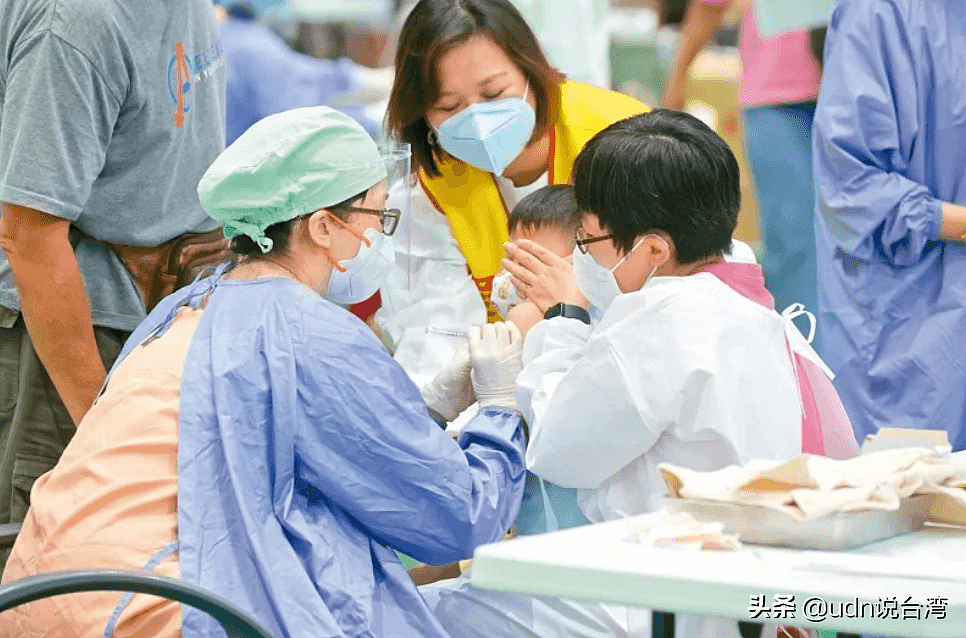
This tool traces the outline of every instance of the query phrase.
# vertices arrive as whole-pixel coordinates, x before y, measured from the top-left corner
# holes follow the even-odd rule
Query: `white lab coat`
[[[528,468],[542,478],[565,487],[578,487],[580,505],[589,520],[599,522],[661,509],[665,489],[655,466],[665,461],[701,470],[712,470],[756,458],[786,459],[801,451],[802,405],[786,342],[790,321],[733,291],[711,273],[653,279],[639,291],[617,298],[595,328],[572,319],[559,318],[537,324],[529,333],[524,348],[524,369],[518,380],[518,400],[532,429],[527,454]],[[600,636],[649,638],[651,611],[493,592],[473,588],[465,576],[422,589],[438,618],[454,636],[590,638]],[[737,621],[677,615],[676,634],[679,638],[738,638]]]
[[[578,489],[580,506],[590,521],[599,522],[658,510],[664,505],[664,486],[656,466],[663,462],[709,471],[755,459],[785,459],[801,452],[802,407],[797,382],[786,343],[788,320],[739,294],[709,272],[688,277],[655,277],[639,291],[617,297],[596,328],[568,319],[540,322],[529,333],[524,348],[524,369],[518,379],[518,399],[532,430],[527,452],[527,468],[551,483]]]

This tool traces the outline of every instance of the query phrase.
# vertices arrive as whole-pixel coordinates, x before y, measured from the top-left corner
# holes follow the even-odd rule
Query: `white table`
[[[931,528],[845,552],[813,552],[746,545],[737,551],[709,552],[652,548],[630,540],[644,516],[511,540],[480,547],[474,557],[472,584],[487,589],[605,602],[672,612],[724,617],[744,621],[818,627],[835,631],[921,638],[962,638],[966,633],[966,529]],[[864,618],[806,619],[802,605],[815,597],[834,607],[857,600],[874,604],[895,596],[900,619],[878,618],[880,608],[865,606]],[[795,596],[794,616],[781,619],[752,618],[749,609],[752,596],[764,596],[765,605],[772,608],[775,595]],[[919,616],[926,616],[927,599],[945,598],[945,619],[937,618],[935,605],[929,618],[901,620],[903,613],[913,615],[915,605],[902,606],[910,597],[919,604]],[[805,563],[828,565],[844,571],[815,571],[803,568]]]

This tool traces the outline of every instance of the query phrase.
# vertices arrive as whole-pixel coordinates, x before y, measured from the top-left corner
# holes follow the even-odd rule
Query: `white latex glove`
[[[518,328],[511,322],[500,322],[473,328],[469,335],[469,351],[472,364],[472,382],[480,407],[495,406],[518,410],[516,398],[516,379],[522,369],[522,351],[523,341]]]
[[[458,349],[450,363],[439,372],[430,384],[422,388],[421,392],[428,408],[449,423],[476,401],[473,385],[471,381],[471,364],[468,345],[463,345]]]

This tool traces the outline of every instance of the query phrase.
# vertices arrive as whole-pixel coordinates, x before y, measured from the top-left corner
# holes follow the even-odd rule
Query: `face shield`
[[[346,208],[346,212],[379,215],[382,235],[379,242],[370,242],[366,246],[384,246],[375,250],[386,254],[372,258],[361,244],[357,256],[340,262],[341,268],[337,265],[331,277],[340,280],[348,277],[338,292],[326,297],[346,308],[361,301],[355,298],[362,294],[361,300],[367,299],[384,285],[408,291],[410,283],[408,256],[411,251],[411,200],[413,177],[410,173],[410,148],[409,144],[377,143],[379,158],[361,163],[347,163],[330,169],[340,174],[340,189],[357,192],[355,185],[367,184],[367,191],[385,180],[387,189],[385,203],[379,208],[358,203]],[[370,260],[363,270],[344,275],[357,259]],[[377,263],[386,263],[387,270],[380,275]],[[358,292],[373,284],[376,288],[364,294]],[[369,242],[356,232],[361,242]],[[330,288],[334,284],[330,278]]]
[[[412,193],[416,177],[411,170],[411,150],[409,144],[386,142],[380,144],[380,152],[386,168],[388,192],[386,203],[386,209],[399,209],[400,218],[393,236],[393,243],[396,248],[396,272],[404,272],[406,276],[394,278],[396,285],[404,285],[408,291],[412,286],[412,224],[411,205]]]

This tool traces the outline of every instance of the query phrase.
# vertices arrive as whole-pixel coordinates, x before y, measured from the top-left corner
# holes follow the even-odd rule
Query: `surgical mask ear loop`
[[[623,256],[610,270],[611,273],[614,273],[626,260],[639,246],[647,237],[645,236],[640,239],[632,248],[628,253]]]
[[[655,237],[663,242],[669,253],[670,251],[670,247],[664,239],[658,235],[653,235],[653,234],[648,236],[644,238],[651,237]],[[659,266],[660,265],[655,265],[652,270],[648,277],[643,284],[646,284],[654,275]]]
[[[665,240],[657,234],[650,234],[641,238],[624,257],[622,257],[614,267],[609,270],[613,274],[619,266],[623,264],[626,259],[634,252],[645,239],[652,237],[659,239],[663,242],[668,249],[670,248]],[[651,279],[659,266],[655,265],[651,272],[646,279],[642,287]]]
[[[348,224],[332,213],[327,211],[330,218],[345,229],[365,243],[366,247],[371,247],[371,242],[365,236],[349,226]],[[336,270],[340,272],[346,272],[346,268],[333,259],[328,249],[326,249],[326,254],[327,258]]]

